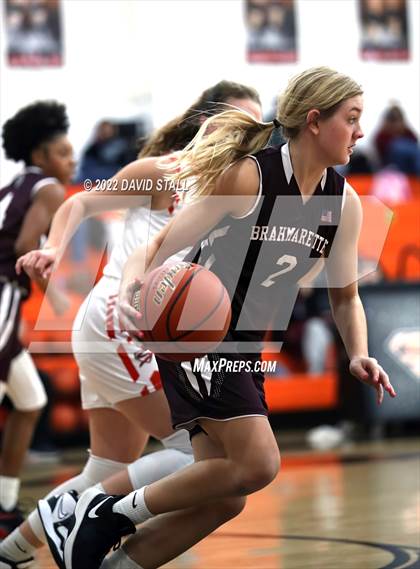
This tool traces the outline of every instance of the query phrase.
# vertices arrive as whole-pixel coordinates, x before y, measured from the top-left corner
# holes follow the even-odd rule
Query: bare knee
[[[280,455],[278,451],[274,450],[262,459],[252,464],[241,465],[239,469],[238,486],[238,494],[242,496],[250,494],[263,488],[272,482],[275,478],[279,471],[280,465]]]

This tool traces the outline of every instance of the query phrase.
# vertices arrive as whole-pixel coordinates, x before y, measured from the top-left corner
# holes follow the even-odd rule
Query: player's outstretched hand
[[[135,294],[139,292],[143,283],[141,280],[136,278],[131,282],[126,285],[123,283],[120,290],[119,299],[117,307],[118,311],[121,328],[122,330],[127,332],[134,340],[141,340],[144,336],[141,331],[142,321],[142,314],[133,307],[133,298]]]
[[[375,388],[377,392],[377,403],[381,405],[384,395],[384,390],[388,392],[391,397],[395,397],[396,393],[390,382],[388,375],[379,364],[375,358],[367,357],[356,357],[351,360],[349,368],[352,375],[364,383]]]
[[[31,251],[20,257],[17,261],[15,266],[17,274],[21,274],[23,269],[32,278],[36,277],[47,278],[51,275],[57,255],[57,248],[47,248],[45,249],[40,249]]]

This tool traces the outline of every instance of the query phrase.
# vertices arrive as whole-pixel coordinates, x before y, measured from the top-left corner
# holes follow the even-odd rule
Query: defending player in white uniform
[[[73,489],[79,492],[120,471],[125,472],[124,485],[119,491],[124,492],[160,478],[192,462],[191,448],[187,431],[173,432],[168,404],[162,390],[156,363],[150,352],[139,352],[139,346],[132,342],[127,333],[121,331],[114,310],[116,295],[120,285],[121,269],[134,249],[157,233],[169,220],[180,206],[180,201],[172,192],[162,191],[151,200],[148,193],[122,189],[123,180],[150,179],[165,186],[164,173],[156,166],[161,156],[182,148],[193,138],[206,116],[224,110],[223,103],[244,109],[260,120],[261,108],[258,95],[254,89],[235,83],[223,81],[208,90],[181,116],[169,123],[155,134],[140,155],[141,159],[123,168],[114,178],[119,186],[119,191],[76,194],[64,204],[55,217],[48,240],[43,250],[31,252],[20,260],[18,266],[32,272],[39,262],[47,264],[49,272],[78,225],[84,218],[112,209],[130,208],[126,216],[123,235],[104,270],[104,275],[80,308],[73,329],[73,348],[80,369],[82,404],[89,414],[91,453],[82,473],[52,491],[49,497]],[[36,548],[46,542],[37,511],[30,513],[29,520],[0,546],[0,568],[14,568],[13,562],[28,560]],[[150,434],[161,440],[166,449],[137,461]],[[24,555],[17,546],[16,542],[27,551]]]

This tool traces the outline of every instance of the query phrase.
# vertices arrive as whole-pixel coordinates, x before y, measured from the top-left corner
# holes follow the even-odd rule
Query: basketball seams
[[[153,333],[152,328],[149,329],[149,323],[148,318],[147,311],[149,292],[153,291],[153,287],[156,281],[161,278],[161,273],[165,274],[167,272],[166,267],[163,267],[156,275],[148,285],[146,291],[143,305],[144,309],[144,316],[146,327],[145,333],[149,336],[150,340],[154,342],[155,340]],[[165,307],[164,314],[166,310]]]
[[[149,336],[152,341],[154,341],[153,334],[151,329],[149,330],[148,322],[147,307],[147,303],[149,292],[152,287],[153,282],[151,282],[147,288],[146,287],[144,302],[143,301],[144,317],[146,326],[146,330],[142,331],[145,333]]]
[[[179,336],[178,338],[173,337],[170,330],[170,324],[171,316],[176,307],[178,302],[185,291],[186,287],[189,285],[193,278],[203,270],[203,266],[197,270],[195,267],[193,273],[189,276],[187,278],[186,282],[183,284],[181,289],[177,295],[173,300],[169,309],[168,313],[164,315],[166,319],[165,323],[165,327],[167,335],[170,341],[175,341],[179,340]]]
[[[173,340],[178,341],[183,339],[190,334],[197,331],[197,329],[203,324],[214,314],[221,304],[224,299],[224,295],[227,294],[225,288],[221,285],[221,295],[217,303],[211,311],[200,321],[195,325],[195,327],[185,332],[178,336]],[[204,330],[201,332],[207,333],[211,332],[211,330]]]
[[[151,272],[146,277],[139,299],[140,311],[144,320],[144,343],[151,342],[156,344],[155,349],[151,347],[162,358],[171,361],[186,361],[200,356],[188,353],[194,350],[194,343],[203,343],[203,351],[211,351],[224,337],[228,329],[231,316],[230,298],[225,288],[217,276],[200,265],[188,263],[180,263],[183,265],[179,279],[171,274],[171,269],[166,266],[158,268],[155,275]],[[200,305],[199,296],[197,310],[192,309],[185,313],[187,299],[196,299],[195,294],[188,296],[192,283],[196,285],[197,289],[205,298],[204,305]],[[176,350],[174,354],[167,354],[159,353],[159,344],[173,342]],[[154,296],[157,290],[162,290],[160,306],[154,306]],[[183,318],[183,314],[187,317],[185,330],[178,332],[178,327]],[[163,287],[169,276],[174,277],[170,290]],[[201,329],[206,323],[213,329],[205,330]],[[212,289],[210,294],[205,293],[208,288]],[[202,280],[192,282],[195,277]],[[164,352],[163,344],[160,349]],[[198,317],[199,321],[193,322]]]

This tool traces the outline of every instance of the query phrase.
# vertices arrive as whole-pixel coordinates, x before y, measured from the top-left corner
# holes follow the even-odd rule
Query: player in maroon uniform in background
[[[74,169],[73,150],[67,138],[68,120],[64,106],[53,101],[34,103],[22,109],[5,123],[3,130],[3,146],[7,157],[17,162],[23,161],[26,167],[10,184],[0,190],[0,402],[6,393],[14,406],[4,426],[0,459],[0,540],[23,521],[17,503],[20,483],[19,476],[41,409],[47,404],[45,390],[30,356],[23,348],[18,339],[21,303],[30,295],[30,278],[24,273],[18,276],[15,271],[15,263],[19,256],[39,246],[40,239],[48,230],[53,215],[66,196],[63,185],[70,182]],[[55,311],[59,314],[66,306],[64,296],[49,286],[48,296]],[[37,284],[45,291],[47,280],[35,277]]]

